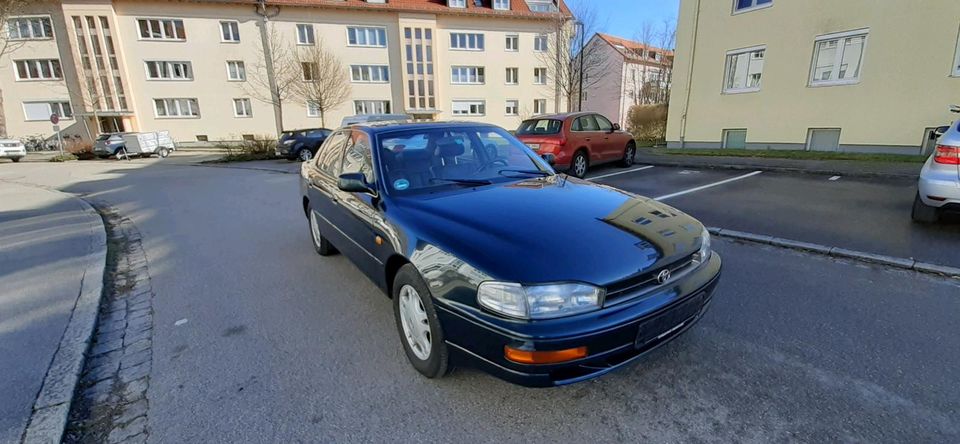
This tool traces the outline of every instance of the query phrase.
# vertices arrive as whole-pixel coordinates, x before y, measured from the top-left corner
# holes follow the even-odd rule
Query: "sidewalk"
[[[31,437],[46,439],[52,435],[35,434],[43,429],[51,431],[59,441],[69,404],[95,317],[102,284],[106,247],[105,231],[99,215],[80,199],[65,193],[0,181],[0,376],[0,443],[19,442],[31,420]]]
[[[644,149],[639,149],[636,158],[636,163],[663,166],[671,166],[689,168],[700,168],[771,171],[862,177],[891,177],[917,179],[923,164],[913,163],[843,160],[817,160],[708,156],[657,154]]]

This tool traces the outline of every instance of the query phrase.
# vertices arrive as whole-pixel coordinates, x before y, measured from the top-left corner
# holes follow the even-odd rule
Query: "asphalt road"
[[[716,247],[725,260],[724,276],[709,314],[687,334],[632,366],[594,381],[556,389],[524,389],[466,368],[438,381],[423,379],[404,359],[388,299],[342,256],[321,258],[313,252],[298,199],[296,176],[261,170],[183,166],[149,160],[123,164],[92,163],[71,169],[71,178],[49,173],[42,164],[14,173],[108,201],[139,225],[156,295],[153,364],[149,393],[150,442],[284,442],[549,441],[760,442],[780,441],[953,442],[960,440],[960,338],[960,285],[955,281],[760,246],[718,241]],[[749,208],[760,196],[731,202],[730,188],[747,186],[755,177],[666,201],[718,226],[727,212],[756,218],[781,217]],[[646,194],[672,193],[697,184],[711,172],[676,175],[657,179]],[[657,168],[605,180],[614,184],[622,178],[643,187],[642,174],[663,174]],[[270,162],[243,167],[292,170],[295,165]],[[786,217],[776,226],[800,223]]]

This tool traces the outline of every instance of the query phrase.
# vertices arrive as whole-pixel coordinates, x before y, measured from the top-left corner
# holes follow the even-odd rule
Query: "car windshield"
[[[551,134],[555,134],[559,133],[562,127],[562,121],[553,119],[531,119],[522,122],[519,128],[516,132],[517,135],[530,135]]]
[[[490,127],[455,127],[451,128],[426,128],[385,134],[380,136],[379,155],[385,177],[384,183],[389,192],[401,194],[445,189],[461,186],[481,186],[499,182],[520,180],[553,175],[552,170],[530,150],[503,129]]]

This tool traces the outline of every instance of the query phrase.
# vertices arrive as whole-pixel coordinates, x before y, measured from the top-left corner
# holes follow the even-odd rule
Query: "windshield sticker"
[[[402,191],[408,189],[410,185],[409,181],[405,179],[399,179],[395,181],[393,185],[396,190],[398,190]]]

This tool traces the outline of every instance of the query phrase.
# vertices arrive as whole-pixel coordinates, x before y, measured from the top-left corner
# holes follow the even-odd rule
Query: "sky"
[[[618,36],[630,39],[634,38],[642,22],[649,21],[659,28],[664,19],[676,20],[679,8],[679,0],[565,0],[574,11],[583,4],[597,9],[601,31]]]

